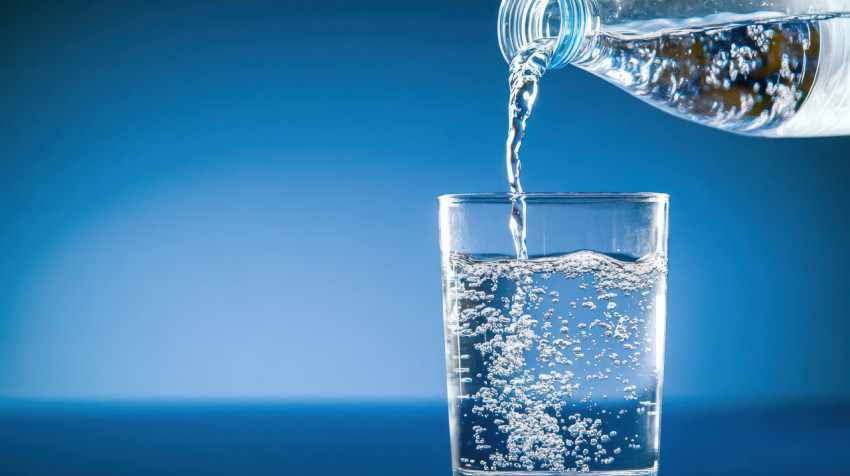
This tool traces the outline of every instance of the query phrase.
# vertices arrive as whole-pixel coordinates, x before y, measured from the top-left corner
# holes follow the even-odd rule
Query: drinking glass
[[[454,474],[575,474],[642,475],[657,474],[666,309],[668,195],[653,193],[568,193],[560,194],[472,194],[439,196],[439,213],[449,414]],[[524,211],[528,258],[519,260],[509,225],[512,210]]]

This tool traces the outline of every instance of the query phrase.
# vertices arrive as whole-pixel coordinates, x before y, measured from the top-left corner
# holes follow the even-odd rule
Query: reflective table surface
[[[256,404],[56,403],[9,401],[0,403],[0,475],[161,475],[172,474],[227,475],[309,475],[430,476],[451,474],[446,404],[435,403]],[[817,403],[699,408],[669,405],[663,411],[661,474],[666,476],[737,475],[850,475],[850,400]]]

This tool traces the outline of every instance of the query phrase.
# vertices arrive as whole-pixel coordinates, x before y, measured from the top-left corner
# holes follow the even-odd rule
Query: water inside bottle
[[[575,65],[606,79],[639,98],[663,110],[692,121],[734,132],[771,136],[800,136],[850,133],[850,14],[840,14],[782,17],[770,12],[760,12],[748,16],[726,13],[700,19],[674,20],[665,19],[619,25],[617,33],[603,31],[588,39],[587,53]],[[507,164],[510,192],[521,194],[519,149],[538,91],[538,84],[548,67],[557,41],[552,38],[529,43],[516,54],[510,64],[509,132],[507,142]],[[519,258],[525,258],[525,207],[520,195],[514,199],[510,225]]]
[[[767,135],[820,135],[837,127],[847,127],[847,109],[850,105],[850,66],[846,62],[850,49],[850,18],[835,15],[827,16],[784,17],[755,20],[742,15],[722,14],[701,20],[709,26],[693,26],[697,21],[656,21],[643,27],[664,28],[654,33],[645,33],[635,27],[633,34],[602,34],[597,36],[588,56],[577,65],[610,81],[650,104],[689,120],[734,132]],[[830,110],[844,119],[829,123]],[[805,113],[804,121],[792,121],[800,113]],[[823,97],[829,97],[831,106],[823,105]]]

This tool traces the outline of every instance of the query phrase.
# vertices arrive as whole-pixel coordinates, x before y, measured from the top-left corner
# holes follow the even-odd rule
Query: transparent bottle
[[[498,24],[499,44],[507,61],[529,45],[548,41],[552,49],[550,69],[572,64],[606,80],[654,106],[685,119],[732,132],[765,137],[829,136],[850,134],[850,0],[502,0]]]

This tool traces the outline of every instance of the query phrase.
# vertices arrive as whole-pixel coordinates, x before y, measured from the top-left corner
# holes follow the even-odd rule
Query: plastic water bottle
[[[500,46],[507,61],[539,44],[547,48],[548,69],[572,64],[606,80],[654,106],[685,119],[732,132],[765,137],[796,137],[850,134],[850,0],[502,0],[498,25]]]

